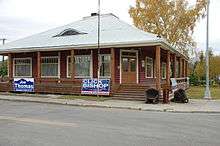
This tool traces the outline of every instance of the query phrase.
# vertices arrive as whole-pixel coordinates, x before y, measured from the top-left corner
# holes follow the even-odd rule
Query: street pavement
[[[78,99],[70,100],[72,99],[60,99],[61,95],[52,95],[24,94],[12,94],[2,95],[2,92],[0,95],[0,100],[16,101],[27,102],[31,102],[57,104],[66,105],[77,106],[92,107],[113,108],[125,109],[140,110],[148,111],[169,112],[183,112],[188,113],[186,112],[195,113],[220,113],[220,100],[206,100],[190,99],[189,103],[186,104],[176,103],[162,104],[164,103],[156,104],[147,104],[146,105],[144,101],[134,101],[116,100],[94,101],[93,101]]]
[[[0,146],[76,146],[124,146],[143,146],[177,146],[220,146],[220,113],[183,113],[161,112],[141,111],[135,110],[108,108],[82,107],[70,106],[29,102],[17,102],[0,100]]]

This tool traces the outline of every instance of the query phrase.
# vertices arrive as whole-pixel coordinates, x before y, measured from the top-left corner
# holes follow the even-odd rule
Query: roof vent
[[[59,34],[53,37],[57,37],[68,36],[77,35],[81,34],[85,34],[87,33],[83,33],[71,28],[67,29],[66,29]]]
[[[91,16],[98,16],[100,14],[96,13],[91,13]]]
[[[161,38],[161,36],[159,35],[157,35],[157,38]]]

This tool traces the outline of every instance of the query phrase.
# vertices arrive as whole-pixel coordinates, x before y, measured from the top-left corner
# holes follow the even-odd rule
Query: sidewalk
[[[26,95],[2,94],[1,92],[0,96],[0,100],[16,101],[25,102],[35,102],[39,103],[56,104],[66,105],[77,106],[91,107],[112,108],[128,109],[137,110],[149,111],[168,112],[173,112],[194,113],[220,113],[220,100],[199,100],[193,99],[187,104],[174,103],[166,104],[146,104],[142,101],[130,101],[116,100],[96,101],[91,101],[79,99],[72,100],[64,99],[59,99],[59,95]]]

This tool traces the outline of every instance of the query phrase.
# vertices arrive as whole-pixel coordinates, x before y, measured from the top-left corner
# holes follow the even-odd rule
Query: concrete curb
[[[0,98],[0,100],[10,101],[21,102],[31,102],[38,103],[49,104],[64,105],[73,106],[88,107],[105,108],[110,108],[123,109],[134,110],[145,111],[158,112],[162,112],[179,113],[214,113],[220,113],[220,111],[215,111],[195,110],[177,110],[170,108],[163,108],[159,109],[145,108],[138,107],[126,106],[106,105],[97,103],[93,104],[85,103],[71,103],[72,100],[59,99],[47,98],[43,98],[43,100],[42,101],[39,97],[35,99],[34,99],[30,97],[30,99],[26,99],[12,98]]]
[[[0,92],[0,97],[1,95],[10,96],[15,96],[26,97],[30,97],[45,98],[49,98],[54,94],[34,94],[22,93],[18,93],[4,92]],[[58,97],[63,95],[56,95],[54,95]]]

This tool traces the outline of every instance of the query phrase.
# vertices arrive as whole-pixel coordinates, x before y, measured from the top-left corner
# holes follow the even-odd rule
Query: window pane
[[[15,76],[31,76],[30,72],[32,71],[30,71],[31,69],[30,65],[15,65]]]
[[[102,76],[109,77],[110,75],[110,55],[102,55],[100,58],[101,65],[100,66],[100,76]]]
[[[145,70],[146,77],[153,77],[153,59],[148,57],[146,59],[146,65],[145,69],[146,71]]]
[[[71,69],[70,65],[71,67],[71,59],[72,58],[68,57],[68,68],[67,66],[68,70],[68,77],[72,76],[71,75],[71,71],[72,73]]]
[[[41,65],[42,73],[41,71],[42,76],[58,76],[58,64],[43,64]]]
[[[162,63],[162,78],[166,78],[166,63]]]
[[[128,66],[129,68],[128,64],[129,66],[128,59],[129,58],[122,58],[122,67],[124,72],[128,72]]]
[[[130,59],[130,71],[132,72],[136,72],[136,59]]]
[[[180,77],[180,70],[179,61],[177,61],[176,66],[176,76],[179,77]]]
[[[89,77],[90,75],[90,62],[91,64],[90,59],[92,57],[88,56],[75,56],[75,69],[76,73],[75,71],[76,76],[85,77]]]
[[[32,70],[31,65],[31,59],[15,59],[14,62],[14,70],[15,68],[14,73],[14,75],[17,76],[23,77],[27,76],[31,76],[31,68]]]
[[[58,75],[58,58],[56,57],[52,57],[54,58],[42,58],[41,61],[42,61],[41,64],[41,75],[47,77],[45,76],[53,77],[57,77]]]
[[[147,77],[152,77],[152,74],[151,65],[147,65],[147,72],[146,70]]]

